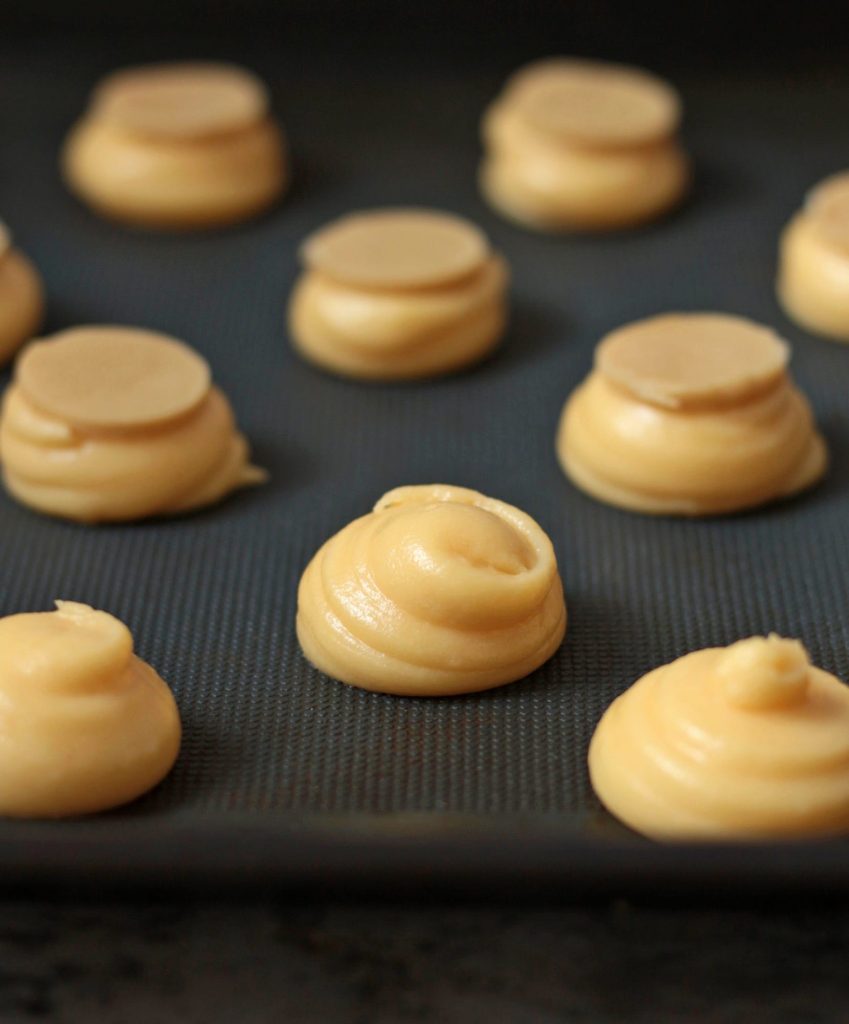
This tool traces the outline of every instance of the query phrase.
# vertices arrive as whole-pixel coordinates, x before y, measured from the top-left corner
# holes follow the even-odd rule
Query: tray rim
[[[50,823],[0,821],[0,892],[7,896],[72,888],[93,893],[235,894],[270,890],[303,895],[367,896],[443,894],[577,899],[635,894],[655,900],[673,894],[684,900],[705,900],[723,894],[742,901],[755,896],[849,896],[848,840],[810,841],[745,845],[737,843],[660,846],[628,835],[596,835],[569,815],[473,816],[426,811],[415,814],[334,814],[213,812],[172,810],[128,810],[128,816]]]
[[[620,838],[585,836],[556,816],[485,817],[423,812],[397,815],[310,815],[263,818],[255,814],[210,815],[204,821],[191,814],[123,820],[118,832],[106,817],[66,822],[8,822],[0,826],[0,893],[6,896],[73,890],[103,894],[234,895],[266,892],[358,898],[395,896],[530,897],[572,901],[633,897],[651,901],[672,897],[693,902],[722,897],[739,903],[765,896],[849,898],[848,844],[845,838],[743,843],[656,843],[625,835]]]

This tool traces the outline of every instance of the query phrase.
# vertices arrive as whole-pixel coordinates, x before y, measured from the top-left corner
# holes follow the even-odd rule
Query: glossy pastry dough
[[[152,667],[133,654],[133,639],[127,627],[108,614],[78,603],[58,602],[56,612],[15,615],[0,619],[0,816],[50,818],[85,814],[108,809],[135,799],[159,783],[172,768],[179,751],[181,731],[178,711],[170,690]]]
[[[772,331],[740,318],[716,314],[672,314],[634,323],[612,333],[597,347],[594,372],[566,401],[555,444],[562,467],[575,484],[601,501],[642,512],[697,516],[723,513],[759,505],[801,491],[815,483],[825,472],[828,455],[807,403],[788,375],[789,348]]]
[[[381,498],[371,513],[351,523],[321,548],[305,571],[299,587],[297,633],[305,655],[319,669],[334,678],[365,689],[412,696],[438,696],[484,690],[523,678],[550,658],[562,641],[566,625],[566,610],[554,553],[548,537],[528,515],[509,505],[467,489],[442,485],[400,487]]]
[[[294,288],[289,311],[289,329],[294,344],[304,356],[325,368],[348,376],[373,379],[413,378],[447,373],[480,359],[497,344],[506,329],[508,269],[502,258],[492,252],[485,237],[470,223],[447,214],[422,210],[383,210],[350,215],[314,234],[301,249],[306,270]]]
[[[69,134],[63,153],[64,175],[71,190],[95,209],[114,219],[144,226],[179,229],[220,225],[249,218],[272,204],[285,188],[287,177],[286,144],[281,130],[268,113],[268,96],[262,83],[247,70],[226,64],[188,63],[132,68],[112,74],[94,92],[88,112]]]
[[[788,315],[806,329],[837,340],[849,342],[849,172],[843,172],[825,180],[809,194],[802,210],[790,221],[781,238],[778,283],[778,296]]]
[[[689,163],[677,139],[681,102],[672,87],[646,72],[619,65],[563,58],[536,62],[514,75],[483,117],[483,136],[486,152],[480,175],[484,195],[498,211],[527,226],[544,230],[604,230],[629,227],[658,217],[680,201],[689,184]]]
[[[184,512],[216,502],[234,489],[263,481],[267,475],[250,464],[247,441],[237,430],[227,398],[211,383],[208,364],[185,344],[161,335],[131,328],[87,327],[66,331],[28,347],[16,364],[14,381],[4,397],[0,419],[0,455],[6,487],[19,500],[45,513],[85,522],[129,520]]]
[[[849,831],[849,688],[832,675],[812,666],[801,643],[773,636],[746,639],[729,647],[699,650],[645,675],[610,706],[599,723],[589,750],[589,767],[594,790],[611,813],[639,832],[661,839],[730,839],[817,836]]]
[[[43,288],[40,277],[32,264],[13,244],[8,231],[0,221],[0,366],[9,360],[23,343],[31,338],[39,328],[44,314]]]

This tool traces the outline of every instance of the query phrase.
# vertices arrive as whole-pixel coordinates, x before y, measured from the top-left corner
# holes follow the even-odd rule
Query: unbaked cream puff
[[[0,366],[8,361],[22,344],[34,335],[42,322],[44,311],[44,296],[41,278],[33,265],[21,251],[13,246],[11,236],[4,224],[0,221]]]
[[[119,71],[107,77],[94,91],[87,113],[72,129],[65,143],[62,160],[65,182],[78,197],[106,217],[145,227],[171,229],[203,228],[240,221],[258,214],[279,199],[287,183],[286,145],[282,130],[270,115],[268,96],[263,84],[249,71],[232,65],[209,63],[177,63],[145,66]]]
[[[801,211],[793,217],[781,236],[777,288],[779,300],[789,316],[803,327],[817,334],[849,343],[849,170],[828,178],[810,192]]]
[[[556,438],[557,455],[565,472],[578,487],[603,502],[646,513],[697,516],[719,514],[752,507],[802,491],[820,479],[827,468],[827,451],[808,404],[788,374],[789,348],[774,332],[750,321],[726,314],[667,314],[630,324],[609,334],[596,349],[594,371],[566,402]]]
[[[484,690],[521,679],[548,660],[560,646],[567,625],[563,591],[551,542],[536,522],[519,509],[468,489],[444,485],[398,487],[381,498],[371,513],[354,521],[324,544],[303,572],[298,595],[297,632],[303,652],[312,664],[331,677],[364,689],[408,696],[440,696]]]
[[[171,337],[133,328],[97,326],[68,330],[29,345],[16,362],[13,382],[5,395],[0,413],[0,457],[5,485],[15,498],[41,512],[84,522],[116,521],[179,514],[216,502],[235,489],[264,481],[266,473],[250,464],[248,444],[237,429],[229,402],[212,383],[208,364],[197,352]]]
[[[158,784],[170,772],[179,752],[181,733],[179,714],[171,691],[153,668],[133,653],[133,637],[125,625],[110,615],[78,603],[59,601],[55,612],[14,615],[0,619],[0,816],[27,818],[58,818],[99,812],[132,801]]]
[[[590,776],[597,795],[612,814],[637,831],[658,839],[746,839],[817,836],[849,832],[849,688],[834,676],[813,666],[800,642],[772,635],[741,640],[729,647],[699,650],[646,674],[608,708],[595,731],[589,750]]]
[[[289,305],[289,331],[295,347],[310,361],[344,376],[373,379],[413,378],[448,373],[481,359],[496,346],[506,329],[508,271],[504,259],[494,252],[478,227],[461,218],[437,211],[418,209],[383,209],[348,215],[316,232],[302,246],[301,257],[305,270],[295,286]]]
[[[482,128],[485,153],[479,176],[484,197],[503,215],[526,226],[542,230],[607,230],[631,227],[655,219],[680,202],[688,187],[690,175],[688,160],[677,138],[682,108],[677,92],[666,82],[642,70],[615,64],[557,57],[532,64],[511,76],[501,94],[485,113]]]

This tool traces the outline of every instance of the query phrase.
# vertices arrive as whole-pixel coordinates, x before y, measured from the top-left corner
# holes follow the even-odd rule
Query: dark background
[[[207,35],[226,34],[229,40],[272,43],[293,58],[313,49],[347,56],[353,52],[391,58],[459,56],[473,64],[505,59],[522,60],[548,52],[575,53],[649,62],[672,68],[734,69],[839,69],[849,56],[849,11],[844,0],[814,2],[738,0],[668,0],[633,2],[626,0],[431,0],[421,3],[380,0],[150,0],[144,3],[115,0],[4,0],[0,6],[0,29],[43,38],[52,33],[129,35],[138,40],[146,34],[179,33],[195,40]]]

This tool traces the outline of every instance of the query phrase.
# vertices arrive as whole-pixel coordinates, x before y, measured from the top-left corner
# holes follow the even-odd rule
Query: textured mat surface
[[[1,119],[0,212],[48,280],[51,331],[86,321],[146,325],[184,338],[207,356],[272,482],[189,519],[91,529],[42,518],[0,496],[0,614],[48,608],[55,597],[85,601],[111,611],[131,625],[139,650],[174,687],[185,724],[185,748],[171,779],[132,809],[103,819],[97,832],[117,835],[129,817],[151,842],[167,817],[221,829],[252,815],[283,823],[300,815],[414,812],[501,816],[552,814],[566,841],[600,820],[584,768],[587,743],[602,710],[640,673],[689,650],[773,629],[804,640],[818,664],[849,679],[849,425],[846,412],[849,349],[807,336],[782,317],[771,292],[777,232],[811,183],[849,162],[845,131],[849,85],[681,80],[688,111],[686,134],[699,168],[695,194],[681,213],[643,232],[597,239],[547,238],[513,228],[490,213],[476,193],[477,118],[507,68],[490,74],[289,65],[284,72],[269,55],[234,52],[266,76],[291,137],[296,163],[293,193],[270,217],[234,230],[180,238],[131,232],[97,220],[66,194],[56,174],[57,147],[98,74],[120,60],[157,55],[157,49],[92,56],[5,49],[0,64]],[[302,660],[293,631],[299,572],[322,541],[397,484],[433,481],[463,484],[515,503],[533,515],[554,539],[570,610],[570,633],[556,658],[526,681],[488,694],[427,702],[360,693],[324,678]],[[593,346],[606,331],[628,320],[670,309],[723,309],[773,324],[793,343],[795,376],[811,398],[834,458],[827,482],[799,500],[747,515],[702,523],[643,518],[594,504],[563,479],[553,456],[553,432],[564,398],[589,370]],[[447,381],[399,386],[365,386],[329,377],[300,362],[287,346],[284,305],[296,272],[295,246],[307,231],[349,208],[396,203],[432,205],[460,212],[480,222],[513,266],[514,317],[502,350],[484,365]],[[68,838],[68,863],[74,863],[73,827],[47,825],[39,834]],[[4,823],[0,843],[22,833]]]

